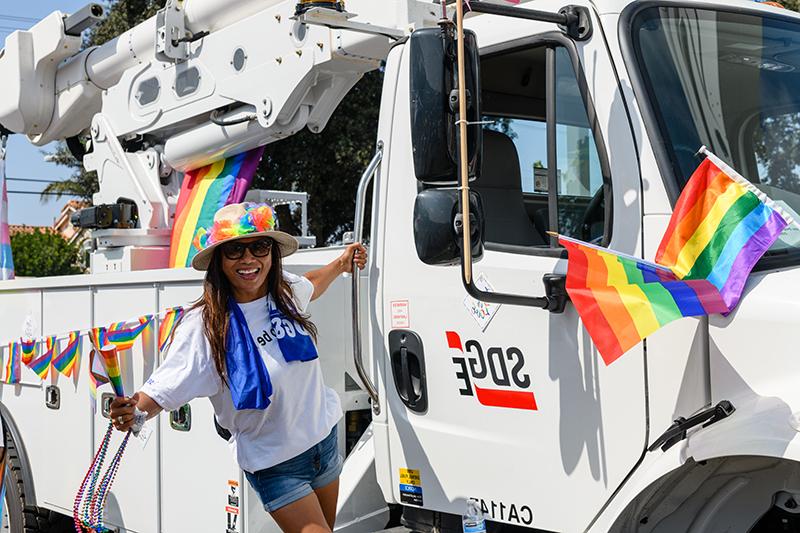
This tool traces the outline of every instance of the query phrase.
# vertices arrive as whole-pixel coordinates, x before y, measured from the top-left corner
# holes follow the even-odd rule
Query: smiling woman
[[[230,432],[237,460],[266,509],[285,532],[315,531],[328,533],[334,525],[342,458],[337,449],[336,425],[343,414],[337,394],[324,384],[316,346],[317,331],[306,310],[310,301],[322,295],[338,274],[366,266],[366,249],[359,243],[351,244],[335,262],[299,277],[283,270],[281,261],[299,248],[296,239],[276,229],[274,213],[269,205],[244,203],[228,205],[215,213],[213,227],[200,232],[194,243],[200,249],[191,262],[195,269],[206,271],[203,296],[182,319],[167,350],[165,361],[133,398],[120,398],[113,401],[110,414],[118,430],[127,431],[131,426],[136,409],[146,412],[149,419],[164,409],[175,410],[192,399],[205,396],[210,398],[219,424]]]

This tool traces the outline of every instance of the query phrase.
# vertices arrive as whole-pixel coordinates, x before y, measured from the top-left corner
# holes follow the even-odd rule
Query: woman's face
[[[274,243],[271,238],[257,237],[258,238],[241,239],[220,245],[222,271],[230,283],[234,297],[238,302],[243,303],[265,296],[267,291],[266,281],[272,264],[271,253]]]

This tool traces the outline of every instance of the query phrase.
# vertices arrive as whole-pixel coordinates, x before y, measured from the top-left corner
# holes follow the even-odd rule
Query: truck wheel
[[[15,443],[8,432],[5,439],[6,453],[5,484],[5,499],[0,527],[0,532],[29,533],[67,533],[74,530],[71,519],[50,510],[27,505],[24,487],[22,479],[22,464]]]

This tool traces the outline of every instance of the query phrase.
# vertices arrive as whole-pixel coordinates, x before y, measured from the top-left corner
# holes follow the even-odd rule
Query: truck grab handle
[[[359,270],[355,262],[354,256],[352,280],[352,302],[351,306],[352,314],[354,362],[359,377],[366,391],[370,397],[373,413],[376,415],[380,414],[380,405],[377,391],[364,367],[362,356],[360,303],[360,279]],[[375,154],[363,173],[358,186],[356,200],[356,208],[354,220],[353,242],[361,242],[363,237],[364,219],[367,190],[377,171],[383,156],[383,143],[379,140]]]

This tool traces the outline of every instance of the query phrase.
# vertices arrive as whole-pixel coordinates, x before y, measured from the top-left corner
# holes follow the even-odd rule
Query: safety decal
[[[227,484],[226,503],[225,509],[227,517],[226,533],[240,533],[240,502],[241,498],[239,482],[235,480],[228,480]]]
[[[391,316],[391,325],[392,329],[410,329],[410,325],[409,300],[397,300],[390,302]]]
[[[399,486],[401,503],[423,506],[423,493],[421,483],[421,479],[419,470],[413,469],[399,468]]]
[[[463,303],[470,315],[479,325],[481,331],[485,331],[492,319],[500,308],[500,304],[491,303],[480,301],[469,296],[466,296]],[[484,274],[480,273],[475,280],[475,286],[479,289],[486,292],[493,292],[493,288],[486,278]]]

